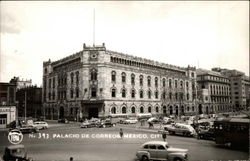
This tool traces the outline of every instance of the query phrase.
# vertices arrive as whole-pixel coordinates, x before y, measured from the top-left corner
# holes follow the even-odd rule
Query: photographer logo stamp
[[[18,144],[22,142],[23,138],[23,133],[22,135],[21,131],[17,130],[13,130],[9,132],[8,137],[9,142],[13,144]]]

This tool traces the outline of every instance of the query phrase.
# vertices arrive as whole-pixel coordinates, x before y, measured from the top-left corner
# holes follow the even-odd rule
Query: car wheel
[[[149,158],[148,157],[144,155],[143,157],[142,155],[141,161],[149,161]]]
[[[182,159],[180,158],[175,158],[174,161],[182,161]]]

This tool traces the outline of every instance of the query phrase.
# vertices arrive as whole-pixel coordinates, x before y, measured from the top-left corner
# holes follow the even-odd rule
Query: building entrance
[[[65,118],[64,117],[64,109],[61,105],[59,113],[59,119]]]
[[[202,111],[202,106],[203,105],[199,104],[199,109],[198,107],[199,111],[199,115],[200,114],[204,113]]]
[[[88,117],[89,119],[94,118],[98,118],[98,108],[89,108]]]

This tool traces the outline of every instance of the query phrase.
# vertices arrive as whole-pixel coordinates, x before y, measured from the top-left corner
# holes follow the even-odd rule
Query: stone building
[[[245,109],[250,106],[250,82],[249,77],[244,74],[246,73],[237,70],[233,70],[217,68],[214,68],[211,70],[219,72],[224,75],[227,76],[230,80],[231,94],[232,104],[233,106],[236,111]]]
[[[29,79],[21,79],[18,77],[13,77],[10,81],[10,83],[12,83],[16,85],[16,89],[26,88],[27,87],[32,86],[32,80],[31,79],[27,80]]]
[[[201,114],[222,113],[232,111],[231,100],[230,79],[226,76],[218,72],[202,69],[197,69],[197,74],[198,94],[198,113]]]
[[[106,49],[105,45],[89,47],[84,44],[83,50],[74,54],[54,62],[50,60],[43,63],[43,105],[46,118],[51,119],[56,119],[65,117],[69,119],[73,119],[85,117],[89,118],[94,117],[103,117],[113,115],[122,115],[135,116],[140,113],[150,113],[153,115],[191,115],[196,113],[196,110],[193,97],[195,97],[196,68],[192,67],[183,68],[137,57],[112,51]]]
[[[42,116],[42,88],[40,88],[36,86],[29,86],[29,87],[18,89],[16,93],[16,99],[18,102],[18,116],[21,117],[29,117],[38,118]]]
[[[17,119],[16,106],[16,85],[11,83],[0,82],[0,128],[6,128],[6,124],[7,125],[13,121],[14,121]]]

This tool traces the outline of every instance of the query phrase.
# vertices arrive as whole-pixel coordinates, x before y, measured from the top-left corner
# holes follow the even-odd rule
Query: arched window
[[[158,77],[155,77],[155,87],[158,87]]]
[[[156,113],[159,113],[159,107],[157,105],[155,109]]]
[[[125,83],[126,81],[126,74],[123,72],[121,75],[122,79],[122,83]]]
[[[126,90],[124,89],[122,89],[122,97],[125,98],[126,96]]]
[[[74,80],[74,73],[72,71],[71,76],[71,84],[73,84]]]
[[[76,74],[76,85],[80,84],[79,83],[79,71],[77,71]]]
[[[180,88],[183,88],[183,81],[180,81]]]
[[[140,86],[143,86],[143,75],[140,75],[139,79],[140,83]]]
[[[133,88],[131,92],[131,97],[134,98],[135,98],[135,90]]]
[[[148,99],[151,99],[151,91],[149,89],[148,94]]]
[[[97,80],[97,73],[96,69],[92,69],[91,72],[91,80],[93,81]]]
[[[117,72],[113,71],[111,73],[111,81],[114,82],[116,81],[116,73]]]
[[[151,113],[152,111],[151,106],[148,107],[148,112]]]
[[[112,97],[116,97],[116,90],[113,88],[111,91],[112,94],[111,95]]]
[[[111,113],[114,114],[116,114],[116,107],[112,107],[111,109]]]
[[[166,114],[167,112],[166,106],[163,106],[163,113]]]
[[[140,108],[140,113],[144,113],[144,109],[142,105]]]
[[[188,93],[186,94],[187,100],[189,100],[189,94]]]
[[[158,91],[155,91],[155,98],[158,99]]]
[[[166,92],[163,92],[162,94],[162,98],[165,99],[166,99]]]
[[[169,88],[172,88],[172,81],[173,80],[169,79]]]
[[[175,80],[175,88],[177,88],[178,84],[177,80]]]
[[[149,75],[147,78],[148,85],[150,88],[151,84],[151,77]]]
[[[140,90],[140,98],[143,98],[143,92],[144,91]]]
[[[178,93],[175,93],[175,99],[178,100]]]
[[[70,94],[71,98],[73,98],[73,89],[71,89]]]
[[[186,87],[188,90],[189,86],[189,82],[186,82]]]
[[[163,87],[167,86],[166,85],[166,79],[164,78],[162,79],[163,83]]]
[[[169,92],[169,99],[172,100],[172,94],[173,93]]]
[[[132,72],[131,77],[131,84],[134,85],[135,83],[135,76]]]
[[[76,96],[78,99],[79,95],[79,88],[76,88]]]
[[[123,114],[127,113],[126,107],[122,107],[122,112]]]
[[[187,111],[191,110],[190,109],[188,105],[187,107]]]
[[[135,107],[132,107],[131,110],[132,113],[135,113]]]

